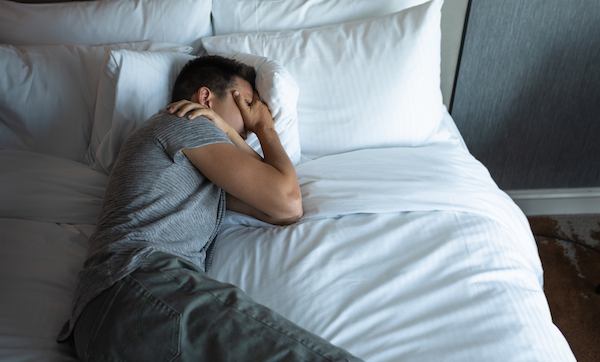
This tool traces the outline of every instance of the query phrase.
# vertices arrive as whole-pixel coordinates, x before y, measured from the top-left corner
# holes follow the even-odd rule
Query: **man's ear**
[[[200,104],[206,106],[210,109],[210,104],[212,100],[213,95],[209,88],[205,87],[200,87],[202,88],[199,88],[196,94],[197,100],[195,101]]]

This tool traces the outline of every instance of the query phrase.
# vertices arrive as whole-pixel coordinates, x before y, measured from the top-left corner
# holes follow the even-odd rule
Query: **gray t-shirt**
[[[84,307],[96,296],[135,270],[143,259],[152,252],[159,251],[179,256],[205,269],[209,268],[214,248],[214,243],[225,209],[225,192],[202,175],[180,151],[187,148],[195,148],[216,143],[230,143],[225,133],[204,116],[191,120],[174,116],[165,111],[161,110],[130,135],[123,145],[109,179],[96,229],[90,238],[87,257],[83,269],[79,274],[79,282],[73,299],[71,319],[65,325],[59,336],[59,341],[67,338]]]

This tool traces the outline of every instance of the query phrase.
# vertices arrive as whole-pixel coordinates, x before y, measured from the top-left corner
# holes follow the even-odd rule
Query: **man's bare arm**
[[[288,224],[300,218],[303,212],[301,194],[295,170],[284,149],[275,130],[272,118],[266,105],[260,101],[256,92],[252,102],[249,107],[239,94],[233,95],[242,114],[247,128],[258,136],[265,157],[263,162],[249,155],[231,144],[214,144],[193,149],[182,150],[190,161],[209,179],[233,197],[229,209],[251,215],[275,224]]]
[[[293,223],[299,219],[297,215],[287,219],[276,219],[268,215],[237,198],[231,195],[232,194],[227,194],[227,209],[233,211],[248,215],[265,222],[276,225],[288,225]]]

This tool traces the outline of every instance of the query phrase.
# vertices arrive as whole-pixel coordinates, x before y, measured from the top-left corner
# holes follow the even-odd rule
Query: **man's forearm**
[[[279,171],[285,174],[291,173],[295,179],[296,178],[295,169],[283,147],[276,131],[272,125],[265,125],[258,127],[254,130],[259,140],[264,156],[264,162],[272,166]]]
[[[257,159],[258,160],[263,161],[263,159],[253,148],[248,145],[245,141],[235,130],[234,131],[232,128],[230,132],[226,132],[226,134],[232,143],[238,148],[249,155]]]
[[[301,217],[303,213],[301,193],[294,167],[280,142],[271,114],[266,104],[260,100],[259,94],[255,91],[250,105],[236,90],[233,95],[237,105],[243,117],[244,125],[247,130],[255,133],[259,139],[264,156],[264,161],[262,165],[254,164],[244,168],[249,180],[245,182],[242,178],[238,179],[248,189],[238,194],[232,193],[241,200],[251,205],[272,218],[281,220],[297,218]],[[250,184],[252,178],[255,183]]]
[[[233,211],[247,215],[268,223],[276,225],[288,225],[293,223],[299,219],[303,215],[295,215],[292,217],[285,219],[277,219],[270,216],[256,208],[237,198],[227,193],[226,204],[227,209]]]
[[[275,195],[274,191],[278,190],[280,194],[279,199],[283,201],[287,208],[294,210],[294,214],[289,217],[278,219],[278,222],[266,221],[271,223],[286,224],[289,220],[296,220],[302,216],[303,212],[301,193],[295,169],[280,141],[279,137],[272,124],[267,124],[255,128],[254,131],[259,139],[264,156],[264,162],[272,167],[279,172],[282,177],[278,188],[271,189],[270,192]]]

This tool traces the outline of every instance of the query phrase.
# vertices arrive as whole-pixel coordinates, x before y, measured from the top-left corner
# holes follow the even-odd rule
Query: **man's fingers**
[[[266,102],[262,99],[257,91],[254,91],[252,103],[253,105],[257,104],[261,106],[261,107],[263,106],[268,109],[268,106]]]
[[[183,116],[190,111],[196,108],[191,105],[193,104],[187,103],[180,107],[178,112],[177,115],[181,117]]]
[[[233,93],[233,97],[238,107],[242,113],[243,114],[248,111],[246,110],[249,108],[243,96],[242,97],[238,90],[234,91]]]
[[[202,109],[208,109],[208,107],[199,104],[188,100],[183,100],[169,104],[166,108],[171,115],[177,113],[177,116],[182,117],[187,113],[195,110]],[[195,114],[192,119],[198,117]]]
[[[183,105],[179,107],[179,110],[177,114],[180,117],[182,117],[189,112],[197,110],[203,110],[208,109],[208,107],[195,103],[189,103],[183,104]]]
[[[189,113],[187,116],[188,119],[192,120],[200,116],[208,116],[209,114],[208,109],[206,108],[198,108],[200,109],[196,109]],[[208,117],[209,119],[211,118],[209,117]]]
[[[186,100],[182,100],[180,101],[174,102],[168,105],[166,108],[171,114],[174,113],[182,107],[182,105],[186,104],[187,101]]]
[[[245,123],[252,117],[251,115],[253,112],[252,107],[252,103],[251,103],[243,96],[237,91],[235,91],[234,94],[234,99],[241,113],[244,123]]]

